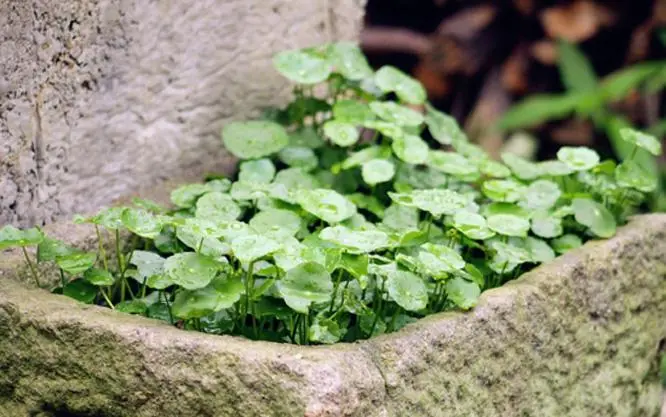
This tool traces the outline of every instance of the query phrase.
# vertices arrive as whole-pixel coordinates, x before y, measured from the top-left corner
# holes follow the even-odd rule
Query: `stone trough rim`
[[[553,305],[548,297],[554,293],[582,289],[570,279],[579,276],[586,287],[589,274],[608,268],[637,267],[657,279],[656,274],[666,276],[666,265],[661,254],[666,252],[666,213],[635,216],[610,239],[590,242],[526,273],[501,287],[482,293],[478,307],[468,312],[444,312],[424,317],[396,332],[357,342],[310,346],[252,340],[230,335],[214,335],[179,329],[165,322],[113,311],[104,307],[87,305],[37,288],[25,273],[27,269],[17,250],[0,257],[0,347],[3,332],[9,335],[4,349],[16,342],[45,366],[49,377],[56,373],[58,386],[43,393],[51,400],[44,400],[40,389],[24,388],[17,402],[8,404],[21,410],[33,409],[41,401],[64,401],[73,405],[89,397],[76,392],[77,382],[58,376],[47,356],[40,356],[41,345],[50,350],[59,343],[67,349],[61,360],[74,366],[87,351],[100,355],[111,342],[116,352],[123,352],[134,365],[133,369],[150,382],[152,399],[137,416],[177,415],[192,416],[201,414],[167,414],[169,399],[156,390],[167,377],[162,371],[176,365],[186,373],[182,379],[168,382],[173,390],[178,382],[199,387],[202,379],[228,391],[210,391],[205,398],[211,403],[205,410],[235,411],[260,416],[352,417],[383,417],[408,415],[441,416],[439,402],[418,402],[431,395],[426,380],[434,376],[423,363],[434,359],[444,375],[453,366],[463,379],[454,381],[454,387],[462,388],[466,377],[482,378],[485,372],[468,368],[467,362],[452,362],[471,347],[482,346],[477,357],[486,364],[499,349],[534,349],[529,341],[514,341],[512,324],[527,311],[538,314],[555,307],[550,316],[564,314],[561,303]],[[93,246],[94,227],[57,221],[45,228],[48,234],[83,248]],[[23,371],[21,363],[7,358],[0,360],[0,369],[9,366],[9,384],[30,384],[37,378],[44,385],[43,369]],[[523,399],[526,381],[544,382],[544,368],[538,365],[522,378],[508,377],[515,384],[512,393]],[[573,302],[585,317],[600,310],[603,322],[607,308],[622,307],[623,303],[607,305],[576,298]],[[124,400],[123,393],[94,388],[91,393],[104,399],[104,410],[118,410]],[[125,381],[128,388],[138,388],[135,374],[125,374],[122,367],[111,362],[108,373],[115,379]],[[654,383],[636,398],[644,409],[653,409],[645,401],[654,399]],[[506,361],[507,372],[538,363],[527,351],[526,366]],[[450,406],[457,407],[455,392],[448,393],[449,381],[442,382]],[[546,341],[538,327],[528,326],[525,334]],[[491,402],[498,416],[506,411],[507,401]],[[644,255],[658,271],[640,266]],[[25,328],[37,329],[39,337],[21,334]],[[0,373],[0,412],[6,399],[2,397],[3,381]],[[93,373],[84,379],[92,384],[99,380]],[[658,305],[652,304],[649,311],[665,311]],[[652,352],[652,345],[641,344],[643,351]],[[59,339],[58,332],[76,329]],[[527,322],[537,323],[540,318],[528,316]],[[560,415],[569,409],[564,405],[557,408]],[[646,245],[651,239],[659,239],[656,246]],[[67,335],[85,335],[82,341]],[[98,337],[106,341],[107,345],[97,345]],[[203,357],[205,362],[192,361],[193,357]],[[651,301],[666,299],[656,294]],[[129,416],[118,411],[108,415]],[[591,391],[596,395],[604,391],[599,388]],[[35,349],[25,342],[34,340]],[[253,384],[260,384],[258,390],[252,391]],[[659,338],[666,337],[666,333],[658,331]],[[617,289],[609,289],[610,294],[618,294]],[[197,405],[189,402],[184,407]]]
[[[370,345],[380,344],[418,332],[423,332],[429,325],[440,324],[447,320],[454,327],[455,322],[471,315],[479,317],[486,316],[499,306],[515,304],[521,293],[525,291],[535,291],[539,280],[566,273],[593,253],[598,246],[615,244],[629,234],[641,229],[640,225],[648,225],[657,220],[666,221],[666,214],[660,213],[633,215],[627,224],[618,228],[616,235],[608,239],[590,240],[580,247],[559,256],[547,264],[542,264],[499,287],[482,292],[477,306],[468,311],[447,311],[425,316],[397,331],[354,342],[339,342],[332,345],[300,345],[261,340],[252,340],[239,336],[222,334],[218,335],[181,329],[160,320],[121,312],[102,306],[84,304],[64,296],[50,293],[46,288],[36,288],[28,283],[23,283],[6,275],[18,275],[19,270],[24,269],[24,258],[15,250],[5,251],[5,260],[0,263],[0,282],[4,288],[13,287],[13,290],[25,290],[37,292],[46,297],[54,304],[54,311],[66,311],[68,306],[99,320],[99,324],[109,323],[108,330],[119,330],[124,327],[161,330],[161,337],[176,341],[186,333],[190,339],[208,345],[232,342],[242,344],[261,344],[265,347],[288,353],[294,349],[312,351],[332,350],[337,351],[352,351],[363,350]],[[47,225],[44,229],[48,235],[50,231],[55,231],[57,238],[61,228],[67,229],[73,225],[68,220]],[[78,240],[95,237],[93,233]]]

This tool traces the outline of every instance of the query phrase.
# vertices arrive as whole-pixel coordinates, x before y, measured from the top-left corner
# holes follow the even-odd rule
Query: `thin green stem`
[[[119,272],[123,271],[124,267],[123,255],[122,254],[120,246],[120,234],[119,229],[115,229],[115,243],[116,257],[118,266],[118,270]]]
[[[108,261],[106,252],[104,246],[103,238],[101,233],[97,224],[95,224],[95,229],[97,237],[98,243],[98,250],[102,258],[104,268],[108,273]]]
[[[103,288],[100,288],[100,292],[108,305],[111,309],[115,309],[115,307],[106,293]]]
[[[245,300],[244,313],[245,317],[250,311],[250,306],[251,302],[250,300],[252,296],[253,288],[254,284],[253,279],[253,272],[254,262],[251,262],[248,267],[248,270],[246,275],[245,284],[245,291],[246,295]]]
[[[337,275],[333,290],[332,298],[330,303],[329,314],[332,314],[334,307],[336,299],[337,293],[342,277],[343,273],[343,269],[341,268],[337,270]]]
[[[634,144],[634,146],[630,155],[628,159],[629,160],[633,160],[638,150],[638,146]]]
[[[165,292],[163,291],[159,291],[159,296],[163,296],[165,304],[167,305],[167,308],[169,316],[170,324],[174,324],[173,316],[171,310],[171,306],[168,300],[168,298]]]
[[[309,319],[308,314],[303,314],[303,319],[301,323],[301,344],[305,345],[308,344],[307,340],[307,336],[309,324],[308,325]]]
[[[375,311],[375,316],[370,332],[369,337],[372,337],[373,334],[380,318],[383,306],[383,299],[382,294],[384,290],[385,282],[385,281],[382,277],[382,284],[381,288],[377,293],[377,297],[378,299],[377,304],[377,308]]]
[[[293,313],[289,318],[290,322],[291,330],[290,336],[291,340],[295,343],[297,342],[296,337],[297,330],[299,329],[299,323],[301,319],[301,314],[297,315],[295,322],[293,318]]]
[[[25,247],[21,246],[22,251],[26,261],[31,271],[31,273],[38,287],[41,287],[41,284],[35,266],[31,260],[29,255]]]
[[[64,272],[60,267],[59,270],[61,280],[61,284],[63,288],[65,287],[66,283],[66,279],[64,273]]]

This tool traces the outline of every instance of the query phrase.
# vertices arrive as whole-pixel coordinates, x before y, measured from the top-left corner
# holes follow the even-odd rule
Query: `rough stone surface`
[[[142,186],[150,186],[165,178],[181,177],[185,173],[229,170],[229,159],[220,146],[219,131],[227,120],[257,116],[259,107],[283,103],[289,94],[286,83],[271,67],[271,57],[276,51],[339,39],[355,39],[360,28],[365,0],[192,0],[188,1],[102,0],[0,0],[0,189],[0,222],[21,225],[43,224],[72,213],[89,210]]]
[[[658,417],[662,397],[657,374],[659,357],[666,347],[666,215],[638,216],[610,240],[593,242],[529,273],[505,287],[483,293],[479,307],[468,313],[446,313],[425,318],[397,333],[354,344],[305,348],[187,332],[154,321],[120,314],[98,307],[87,306],[22,285],[13,253],[0,258],[0,390],[0,417],[36,416],[123,417],[257,416],[452,417],[590,417]],[[69,226],[53,226],[51,230],[77,244],[90,244],[89,232]]]

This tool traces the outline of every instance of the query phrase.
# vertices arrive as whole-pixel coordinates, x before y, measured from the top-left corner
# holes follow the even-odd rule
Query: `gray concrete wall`
[[[280,50],[320,43],[332,39],[355,39],[360,28],[365,0],[0,0],[0,222],[19,225],[42,224],[78,212],[89,211],[135,189],[152,185],[168,177],[190,176],[229,167],[229,160],[222,149],[218,131],[227,120],[256,116],[259,106],[283,103],[288,95],[286,84],[271,67],[271,56]]]

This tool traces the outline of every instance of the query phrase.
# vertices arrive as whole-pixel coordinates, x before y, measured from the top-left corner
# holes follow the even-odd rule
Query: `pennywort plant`
[[[609,238],[657,184],[630,156],[619,165],[586,148],[561,148],[557,160],[534,163],[507,153],[497,162],[468,140],[454,119],[427,104],[425,90],[416,80],[389,65],[373,72],[357,46],[344,43],[279,53],[274,60],[276,69],[295,84],[293,101],[284,108],[267,110],[263,120],[228,123],[221,132],[225,148],[240,160],[234,178],[217,177],[176,188],[171,194],[171,209],[140,199],[132,207],[114,207],[75,221],[94,225],[99,241],[98,251],[84,252],[47,237],[38,228],[21,231],[8,226],[0,231],[0,247],[37,245],[36,262],[23,250],[36,280],[40,280],[34,263],[55,262],[62,280],[54,291],[88,303],[166,321],[185,329],[297,344],[324,344],[361,339],[396,330],[425,315],[455,309],[473,309],[482,290],[496,287],[592,238]],[[653,136],[627,128],[619,133],[632,149],[659,154],[662,148]]]

